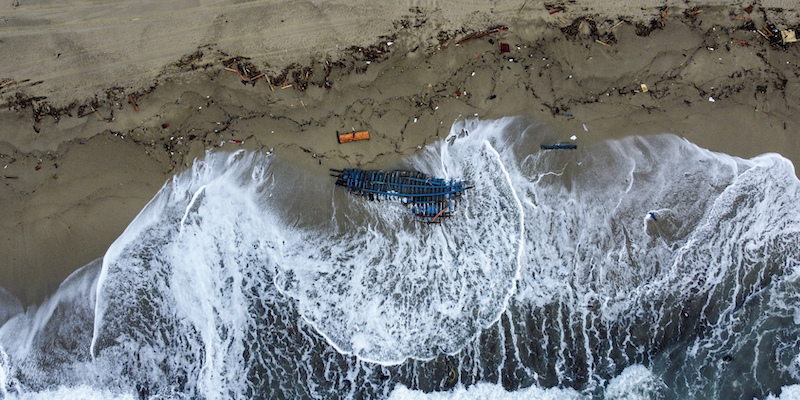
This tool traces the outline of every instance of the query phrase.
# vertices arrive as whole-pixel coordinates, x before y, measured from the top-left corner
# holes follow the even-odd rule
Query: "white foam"
[[[135,400],[137,397],[129,393],[121,393],[111,390],[95,388],[87,385],[81,385],[73,387],[68,387],[62,386],[55,389],[48,389],[33,393],[21,393],[13,395],[10,399],[23,400],[50,400],[54,399],[67,400]]]
[[[782,386],[780,394],[776,397],[774,394],[770,394],[764,399],[769,400],[795,400],[800,399],[800,385],[797,384],[793,385]]]
[[[696,373],[728,358],[743,346],[772,343],[758,336],[797,333],[797,271],[798,183],[790,163],[775,154],[744,160],[709,152],[671,135],[606,142],[571,152],[543,152],[519,119],[457,122],[447,140],[431,145],[404,165],[440,177],[471,180],[476,186],[459,200],[457,214],[440,226],[416,222],[398,203],[372,202],[347,194],[327,177],[305,176],[290,169],[276,171],[271,157],[252,153],[213,153],[167,183],[106,253],[95,291],[92,278],[53,297],[82,304],[96,300],[90,362],[76,352],[58,354],[69,377],[57,379],[25,356],[55,359],[47,345],[62,331],[37,341],[33,336],[70,321],[54,319],[57,303],[17,316],[0,329],[0,341],[10,356],[0,360],[0,381],[9,394],[25,394],[20,375],[43,387],[59,387],[66,392],[116,395],[101,388],[156,390],[212,399],[268,390],[322,397],[336,389],[348,390],[351,397],[390,393],[397,398],[580,398],[580,393],[567,387],[579,381],[586,393],[604,393],[607,398],[639,398],[660,393],[666,385],[651,370],[668,369],[670,393],[708,393]],[[454,362],[454,377],[496,382],[511,376],[513,386],[539,375],[557,388],[530,387],[507,393],[501,385],[481,382],[444,393],[422,393],[394,384],[401,381],[428,388],[437,383],[425,374],[444,363]],[[768,381],[756,367],[776,364],[781,385],[799,375],[798,349],[778,336],[779,353],[758,347],[751,376]],[[665,336],[673,327],[691,350],[662,352],[674,338]],[[690,334],[700,316],[706,319],[702,338]],[[91,330],[91,319],[74,323]],[[383,371],[387,381],[372,379]],[[419,360],[395,366],[410,357]]]
[[[0,346],[0,395],[5,399],[8,395],[8,391],[7,387],[9,384],[9,378],[7,370],[11,365],[7,353]]]
[[[93,294],[100,260],[96,260],[86,266],[75,271],[60,284],[59,289],[53,296],[45,300],[39,307],[33,306],[29,307],[25,313],[15,315],[0,328],[0,343],[12,357],[19,359],[28,358],[34,346],[34,340],[48,325],[60,323],[52,320],[54,313],[59,306],[73,307],[73,312],[77,317],[82,308],[92,309],[95,301]]]
[[[442,353],[453,354],[499,318],[514,290],[524,228],[520,202],[516,195],[502,160],[491,142],[491,126],[459,136],[461,125],[453,127],[455,143],[442,142],[429,148],[421,157],[410,162],[410,167],[440,177],[472,181],[475,186],[458,202],[458,214],[439,226],[414,221],[401,207],[387,203],[369,203],[360,198],[350,197],[344,200],[372,215],[378,221],[364,225],[356,223],[334,233],[297,232],[285,234],[289,251],[278,261],[282,269],[275,284],[284,293],[296,299],[303,317],[323,335],[342,353],[353,354],[363,360],[386,365],[401,363],[407,358],[430,359]]]
[[[506,391],[501,385],[486,383],[480,383],[466,388],[460,385],[446,392],[438,392],[426,393],[421,391],[408,389],[407,387],[398,384],[391,393],[389,397],[390,400],[469,400],[475,399],[490,400],[515,400],[523,398],[527,399],[550,400],[588,399],[573,389],[564,389],[554,388],[546,389],[534,386],[514,391]]]
[[[612,378],[607,387],[604,394],[605,399],[610,400],[635,400],[640,399],[645,400],[659,397],[658,393],[666,388],[666,385],[646,367],[642,365],[634,365],[626,367],[618,376]]]
[[[538,385],[512,391],[505,390],[502,385],[482,382],[466,388],[462,385],[458,385],[454,388],[446,392],[439,392],[427,393],[417,390],[412,390],[402,385],[397,385],[389,396],[389,400],[449,400],[472,399],[494,400],[517,399],[537,399],[541,400],[552,399],[590,399],[592,396],[582,394],[574,389],[564,388],[543,388]],[[603,398],[610,400],[631,400],[660,398],[659,392],[666,388],[663,382],[647,368],[641,365],[633,365],[626,368],[616,377],[609,382],[603,394]]]
[[[205,160],[196,163],[192,170],[175,178],[157,196],[114,244],[104,260],[102,282],[98,289],[100,300],[96,310],[92,354],[96,357],[105,351],[120,358],[133,357],[142,364],[132,379],[153,381],[176,379],[161,374],[186,375],[190,387],[206,398],[226,398],[230,390],[241,391],[246,385],[246,366],[241,357],[247,344],[248,327],[252,325],[248,297],[251,285],[258,285],[257,280],[244,278],[268,271],[269,261],[266,244],[273,239],[269,216],[262,208],[262,189],[269,179],[262,164],[269,161],[256,155],[238,152],[231,154],[208,154]]]
[[[727,243],[745,220],[750,233],[743,237],[744,251],[754,253],[765,247],[764,233],[780,236],[782,231],[770,231],[774,223],[734,212],[737,200],[771,184],[764,178],[785,172],[772,156],[746,161],[707,152],[672,135],[607,142],[589,153],[522,153],[527,137],[508,133],[512,119],[486,122],[472,120],[456,124],[446,141],[432,145],[406,165],[440,177],[471,180],[476,186],[461,198],[457,215],[438,226],[413,221],[399,204],[371,202],[344,193],[326,181],[282,186],[277,190],[257,194],[254,188],[267,180],[253,171],[263,165],[252,156],[210,155],[188,175],[176,178],[144,214],[143,225],[129,231],[108,256],[106,284],[129,285],[132,270],[147,290],[155,292],[156,315],[171,333],[175,329],[188,339],[185,359],[177,358],[173,367],[190,375],[204,397],[224,397],[223,387],[241,387],[247,366],[235,359],[243,351],[252,316],[248,314],[249,288],[241,286],[249,269],[265,270],[278,290],[293,301],[301,317],[342,354],[351,354],[368,363],[395,365],[409,358],[424,360],[460,352],[508,309],[509,302],[526,311],[557,304],[548,341],[556,342],[553,365],[560,383],[572,381],[570,366],[576,356],[583,361],[589,388],[605,385],[604,371],[626,360],[612,359],[615,346],[630,345],[645,354],[681,302],[663,303],[664,296],[679,298],[691,288],[707,294],[728,280],[730,265],[738,265]],[[316,206],[321,218],[297,222],[281,214],[295,209],[257,196],[285,196],[294,189],[296,197],[332,196]],[[610,395],[631,395],[627,382],[647,382],[646,368],[634,366],[607,386]],[[118,312],[139,313],[141,299],[123,297],[111,287],[97,292]],[[106,332],[103,346],[111,346],[128,322],[99,314],[97,333]],[[619,341],[609,331],[618,325],[635,324],[644,315],[661,322]],[[154,367],[173,348],[157,342],[148,350]],[[773,198],[755,204],[753,213],[760,216]],[[736,301],[728,301],[721,311],[730,320]],[[525,350],[512,352],[510,363],[521,363]],[[596,343],[609,343],[604,355],[595,352]],[[706,296],[702,307],[711,309],[716,298]],[[713,264],[702,260],[721,255],[726,261]],[[124,339],[139,342],[153,333]],[[699,262],[711,265],[702,271],[693,267]],[[500,340],[505,343],[506,330],[499,330]],[[735,285],[731,297],[745,289]],[[581,154],[580,164],[568,159]],[[712,333],[721,336],[726,327]]]

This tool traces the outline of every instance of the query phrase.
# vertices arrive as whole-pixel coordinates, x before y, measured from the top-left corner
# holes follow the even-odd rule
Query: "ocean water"
[[[302,170],[277,154],[212,152],[166,184],[101,258],[77,271],[41,307],[25,310],[3,290],[0,296],[0,398],[308,399],[509,399],[513,398],[574,399],[758,399],[800,398],[800,184],[789,161],[773,153],[747,160],[708,151],[671,134],[593,143],[573,151],[541,151],[544,127],[520,118],[457,121],[446,139],[389,168],[412,168],[440,177],[471,180],[476,185],[459,200],[457,214],[440,225],[417,221],[399,202],[369,202],[334,186],[331,176]]]

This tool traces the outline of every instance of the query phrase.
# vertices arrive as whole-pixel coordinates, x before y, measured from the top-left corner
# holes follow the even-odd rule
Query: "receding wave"
[[[493,121],[469,120],[455,123],[448,138],[389,168],[417,169],[438,177],[469,180],[476,185],[458,200],[456,214],[439,225],[416,220],[401,203],[368,201],[334,186],[331,177],[299,169],[275,153],[212,153],[169,181],[100,259],[73,274],[45,304],[24,313],[14,300],[3,301],[9,319],[0,329],[0,387],[4,396],[33,395],[240,398],[405,398],[438,391],[444,396],[531,395],[558,398],[754,398],[790,391],[800,379],[799,249],[798,181],[790,162],[774,153],[746,160],[707,151],[673,135],[635,137],[580,146],[577,150],[540,150],[545,128],[524,119],[510,118]]]

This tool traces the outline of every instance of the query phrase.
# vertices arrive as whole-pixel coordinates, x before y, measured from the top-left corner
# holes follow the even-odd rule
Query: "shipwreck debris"
[[[557,143],[553,144],[548,144],[550,145],[543,144],[539,147],[544,150],[573,150],[577,149],[577,145],[568,143]]]
[[[339,144],[353,141],[366,140],[370,138],[369,131],[357,131],[346,133],[337,133],[337,137]]]
[[[382,171],[374,171],[354,169],[335,170],[331,168],[332,176],[337,178],[336,185],[346,187],[352,193],[364,196],[371,200],[394,200],[406,205],[413,214],[425,222],[434,223],[441,223],[441,218],[452,216],[455,210],[455,200],[466,190],[472,187],[469,181],[447,180],[433,177],[421,172],[404,170]]]

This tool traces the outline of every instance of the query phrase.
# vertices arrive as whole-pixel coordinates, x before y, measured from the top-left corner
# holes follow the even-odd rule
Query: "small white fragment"
[[[569,138],[573,141],[575,141],[577,138],[577,136],[575,135],[573,135]]]
[[[588,129],[586,125],[585,124],[581,124],[583,125],[583,129],[587,132],[588,132]]]
[[[475,76],[475,72],[473,72],[472,71],[471,76]]]
[[[414,119],[414,123],[415,123],[419,120],[418,119],[416,116]]]
[[[708,97],[709,102],[715,102],[715,99],[714,98],[710,96],[709,99]]]

